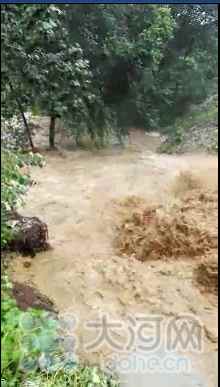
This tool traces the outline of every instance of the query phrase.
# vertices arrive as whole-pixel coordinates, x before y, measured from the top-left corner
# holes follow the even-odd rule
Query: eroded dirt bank
[[[38,216],[48,224],[50,241],[52,248],[48,251],[37,255],[31,262],[30,267],[24,267],[24,258],[20,257],[13,261],[12,270],[15,281],[33,283],[40,291],[54,301],[60,313],[73,312],[80,321],[77,332],[81,341],[78,352],[84,359],[95,362],[100,360],[108,353],[108,349],[102,348],[91,355],[83,349],[83,342],[87,337],[87,333],[83,326],[83,322],[95,319],[99,312],[107,313],[113,318],[126,321],[127,316],[139,313],[158,314],[167,318],[185,313],[191,313],[200,318],[205,327],[206,332],[204,353],[193,357],[196,363],[206,378],[209,387],[214,387],[216,378],[217,324],[217,301],[215,296],[202,294],[193,281],[193,272],[196,262],[192,260],[153,261],[143,263],[131,258],[124,259],[115,255],[113,243],[117,221],[117,201],[131,195],[143,197],[150,202],[165,203],[170,194],[170,186],[176,174],[181,170],[190,170],[200,176],[205,186],[216,189],[217,185],[217,157],[204,155],[170,156],[155,154],[157,139],[139,134],[131,140],[134,145],[125,150],[104,150],[98,153],[78,151],[46,152],[47,165],[43,169],[33,168],[32,175],[37,183],[30,190],[27,196],[26,205],[22,213],[29,216]]]

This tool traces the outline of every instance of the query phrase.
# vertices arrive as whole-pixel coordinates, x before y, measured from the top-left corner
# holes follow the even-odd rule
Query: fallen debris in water
[[[192,193],[188,193],[178,201],[165,206],[150,205],[146,202],[144,208],[142,199],[139,203],[137,198],[125,201],[125,209],[121,223],[118,228],[118,233],[116,237],[115,244],[117,251],[120,255],[132,256],[139,260],[144,261],[152,259],[156,259],[190,257],[197,257],[202,256],[214,249],[217,249],[217,225],[215,224],[217,196],[215,192],[207,194],[199,190]],[[209,225],[207,216],[211,219],[213,224]],[[204,225],[204,218],[206,221]]]
[[[45,310],[47,311],[57,313],[56,308],[53,302],[47,297],[41,294],[38,290],[31,286],[23,283],[14,282],[13,285],[12,292],[17,304],[19,308],[25,311],[29,308],[33,308]]]

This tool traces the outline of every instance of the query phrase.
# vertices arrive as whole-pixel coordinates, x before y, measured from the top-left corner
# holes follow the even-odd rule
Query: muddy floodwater
[[[156,202],[163,203],[170,194],[170,186],[177,173],[182,170],[195,171],[201,178],[206,187],[217,188],[217,157],[205,155],[160,155],[155,152],[159,139],[136,132],[131,137],[131,145],[125,149],[116,148],[93,152],[68,150],[64,148],[60,151],[50,152],[44,151],[47,165],[43,168],[32,167],[32,176],[37,183],[31,187],[27,195],[25,208],[20,211],[25,215],[37,216],[48,224],[51,249],[45,252],[37,254],[31,261],[30,267],[24,267],[25,258],[19,257],[14,261],[11,269],[15,280],[32,284],[54,301],[61,315],[69,314],[74,316],[78,323],[75,327],[78,339],[77,353],[83,360],[101,364],[111,350],[106,346],[95,348],[91,354],[84,345],[91,334],[86,328],[86,322],[92,321],[101,313],[107,313],[112,319],[126,323],[128,316],[135,316],[141,314],[160,315],[164,319],[181,316],[181,314],[192,314],[201,320],[205,328],[204,347],[202,353],[187,353],[198,372],[203,384],[183,379],[176,382],[170,382],[169,387],[189,387],[193,386],[216,387],[217,373],[217,297],[201,293],[192,280],[195,263],[192,259],[165,261],[160,260],[142,263],[132,258],[124,258],[116,256],[113,245],[117,221],[117,201],[131,195],[143,197],[150,203]],[[139,383],[132,384],[132,375],[125,385],[129,387],[163,387],[158,380],[139,378]],[[116,338],[120,343],[120,332]]]

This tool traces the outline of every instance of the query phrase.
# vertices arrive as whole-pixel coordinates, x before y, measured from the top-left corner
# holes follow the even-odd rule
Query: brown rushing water
[[[18,281],[31,282],[44,294],[54,300],[61,314],[70,311],[77,315],[80,322],[77,331],[80,342],[78,353],[83,359],[94,362],[101,361],[108,353],[108,349],[103,348],[90,355],[83,348],[82,342],[88,335],[82,323],[93,318],[100,312],[104,312],[115,318],[125,320],[129,314],[144,313],[159,314],[167,318],[185,313],[192,313],[199,317],[213,339],[205,339],[205,353],[193,357],[195,363],[208,381],[208,386],[213,387],[217,372],[216,367],[217,299],[201,294],[192,282],[192,275],[195,262],[189,261],[164,262],[160,261],[143,264],[133,259],[125,259],[115,256],[112,243],[115,233],[116,217],[114,200],[133,195],[141,196],[152,202],[164,202],[169,194],[169,188],[173,178],[181,170],[193,170],[200,175],[207,186],[217,187],[217,157],[205,155],[192,155],[170,156],[155,154],[159,139],[137,132],[131,136],[131,146],[123,150],[117,149],[105,150],[98,152],[61,150],[61,152],[45,152],[47,163],[43,169],[32,167],[32,175],[38,184],[32,186],[27,196],[25,208],[21,210],[25,215],[38,216],[48,224],[50,241],[52,249],[46,252],[38,254],[33,260],[30,268],[24,268],[23,264],[24,258],[18,257],[12,264],[13,277]]]

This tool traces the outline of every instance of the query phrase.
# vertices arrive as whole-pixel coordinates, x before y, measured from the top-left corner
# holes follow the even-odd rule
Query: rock
[[[25,217],[20,215],[16,213],[12,213],[9,224],[13,230],[13,237],[10,242],[8,246],[10,250],[19,252],[25,255],[35,256],[36,252],[48,249],[49,245],[47,241],[48,239],[48,229],[46,224],[36,217]]]

